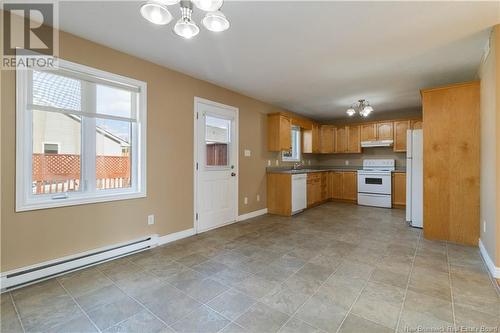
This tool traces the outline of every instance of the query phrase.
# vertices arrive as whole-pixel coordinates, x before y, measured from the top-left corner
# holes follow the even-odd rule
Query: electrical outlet
[[[277,158],[275,161],[275,165],[278,166],[279,165],[279,161]]]
[[[483,220],[483,233],[486,233],[486,222],[487,221]]]
[[[152,213],[152,215],[148,215],[148,225],[154,225],[155,223],[155,217]]]
[[[268,160],[267,163],[268,166],[271,166],[271,160]]]
[[[260,196],[258,193],[256,197],[257,202],[260,202]]]
[[[349,160],[345,160],[345,165],[348,166],[349,164]]]
[[[308,160],[308,165],[311,165],[311,160]]]
[[[251,155],[251,150],[245,149],[244,152],[244,156],[246,157],[250,157]]]
[[[248,203],[248,197],[244,197],[244,204],[247,205]]]

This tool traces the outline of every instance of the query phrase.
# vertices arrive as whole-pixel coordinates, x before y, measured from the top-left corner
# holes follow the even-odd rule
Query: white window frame
[[[96,190],[95,159],[82,157],[95,155],[95,139],[84,143],[85,139],[82,135],[81,154],[81,180],[80,191],[73,192],[32,195],[32,123],[33,113],[30,109],[28,103],[31,91],[28,91],[29,85],[29,70],[16,70],[16,208],[17,212],[49,208],[87,204],[146,197],[147,169],[146,143],[147,137],[147,84],[141,81],[60,59],[58,59],[58,69],[68,71],[78,77],[91,78],[93,82],[102,83],[113,86],[126,87],[138,93],[136,118],[132,125],[132,137],[131,184],[130,188]],[[79,111],[72,114],[81,114],[90,121],[82,121],[82,127],[96,122],[92,114]],[[104,119],[125,120],[120,117],[98,114],[97,117]],[[65,113],[65,109],[56,112]],[[92,136],[87,135],[87,139]]]
[[[287,162],[300,162],[301,160],[301,132],[300,127],[296,126],[292,126],[291,135],[296,135],[297,137],[295,143],[296,141],[296,147],[292,147],[292,151],[295,150],[297,151],[296,157],[289,157],[285,156],[285,151],[282,152],[282,161]],[[293,143],[293,137],[292,139],[292,145]]]

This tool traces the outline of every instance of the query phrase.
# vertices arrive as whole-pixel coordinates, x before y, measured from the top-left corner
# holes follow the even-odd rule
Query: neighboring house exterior
[[[33,154],[51,153],[66,154],[80,154],[80,137],[81,123],[79,117],[52,112],[34,112],[33,121],[36,126],[33,126]],[[130,147],[129,143],[117,136],[99,127],[96,139],[96,154],[99,156],[127,156]]]

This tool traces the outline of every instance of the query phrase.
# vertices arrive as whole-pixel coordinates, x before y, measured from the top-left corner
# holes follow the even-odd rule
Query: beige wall
[[[60,33],[60,55],[64,59],[147,82],[148,88],[148,198],[15,213],[15,116],[15,71],[3,71],[1,81],[1,272],[103,246],[152,234],[166,235],[193,227],[193,98],[197,96],[239,108],[240,126],[239,215],[266,207],[265,174],[268,159],[273,159],[275,154],[266,152],[266,113],[284,111],[273,106],[117,51],[65,33]],[[156,214],[156,225],[147,227],[147,214]],[[251,149],[251,157],[243,157],[244,149]],[[249,197],[248,205],[243,204],[243,197]],[[261,199],[259,203],[256,199],[258,193]]]
[[[480,193],[481,203],[480,209],[481,219],[481,240],[485,247],[490,257],[495,263],[496,267],[500,267],[500,208],[500,165],[500,53],[499,49],[500,43],[500,24],[493,29],[490,41],[491,50],[489,55],[485,62],[482,63],[479,70],[479,76],[481,80],[481,175]],[[484,223],[486,227],[486,231],[483,230]]]
[[[481,80],[481,101],[480,99],[481,111],[480,115],[481,121],[481,169],[480,192],[480,217],[481,221],[480,236],[481,240],[493,261],[496,261],[496,204],[496,163],[496,95],[497,86],[496,75],[496,52],[495,35],[493,32],[491,40],[491,50],[486,62],[482,63],[479,71],[479,75]],[[484,223],[486,226],[486,232],[484,229]]]

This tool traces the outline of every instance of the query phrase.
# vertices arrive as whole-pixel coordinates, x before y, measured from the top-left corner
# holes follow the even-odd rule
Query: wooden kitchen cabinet
[[[377,139],[375,140],[393,140],[393,122],[380,122],[376,124],[377,130]]]
[[[409,120],[406,120],[402,121],[395,121],[394,124],[394,141],[393,150],[396,152],[406,152],[407,150],[407,130],[410,129],[411,124]]]
[[[322,178],[321,173],[308,173],[307,176],[307,207],[311,207],[316,205],[322,202],[321,187],[321,182]]]
[[[310,130],[303,130],[303,137],[302,135],[303,143],[303,153],[320,153],[321,151],[321,133],[320,125],[315,123],[313,123]]]
[[[362,124],[361,127],[361,141],[373,141],[377,140],[377,127],[376,123],[370,123],[366,124]]]
[[[344,200],[353,201],[357,202],[357,172],[342,172],[342,199]]]
[[[424,238],[434,240],[445,240],[451,242],[477,246],[479,240],[480,216],[480,81],[475,81],[422,90],[423,122],[423,175],[424,183],[423,204]]]
[[[291,174],[282,173],[267,173],[267,206],[269,214],[274,214],[286,216],[290,216],[292,211],[291,202],[292,202],[291,183]]]
[[[393,207],[404,207],[406,204],[406,172],[392,172],[392,203]]]
[[[350,153],[361,153],[361,144],[360,146],[361,131],[360,126],[356,125],[349,125],[351,126],[346,126],[347,144],[347,152]]]
[[[267,137],[267,145],[269,151],[276,151],[276,152],[288,150],[291,148],[291,119],[281,114],[269,114],[267,121],[267,130],[268,128]]]
[[[321,140],[320,149],[321,153],[334,153],[335,151],[335,127],[330,125],[321,125],[320,130],[321,135],[320,133]]]
[[[347,131],[346,127],[339,127],[336,129],[335,148],[335,153],[347,153],[348,143]]]
[[[329,179],[328,172],[322,172],[321,175],[321,201],[325,201],[329,199],[330,199],[329,190]]]
[[[423,121],[421,120],[411,120],[411,129],[422,129],[423,127]]]
[[[330,180],[330,197],[333,199],[342,199],[342,172],[330,172],[329,176]]]

